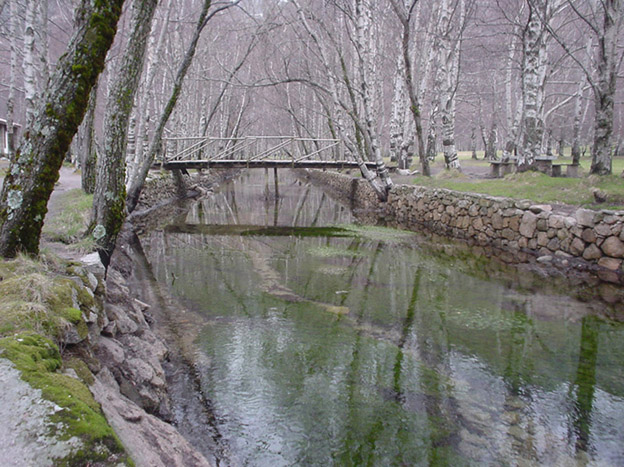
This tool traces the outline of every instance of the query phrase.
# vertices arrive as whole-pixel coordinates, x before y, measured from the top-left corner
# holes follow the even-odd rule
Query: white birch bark
[[[16,0],[9,0],[9,12],[10,60],[9,92],[7,102],[7,113],[6,117],[7,123],[7,134],[9,159],[13,160],[15,152],[15,140],[14,121],[15,97],[17,84],[18,62],[18,48],[17,44],[19,24],[18,5]]]
[[[36,1],[27,1],[26,6],[24,32],[24,52],[23,65],[24,83],[26,126],[31,126],[34,116],[35,101],[37,94],[37,85],[35,61],[36,49],[35,45],[36,11],[38,6]]]
[[[40,2],[39,26],[38,30],[40,39],[39,42],[39,81],[41,90],[46,87],[49,77],[49,51],[48,28],[49,15],[48,2],[46,1]]]
[[[194,33],[182,60],[175,77],[169,98],[165,106],[151,141],[149,152],[137,168],[136,175],[132,180],[128,189],[128,193],[126,206],[129,212],[133,211],[139,201],[139,197],[148,173],[155,159],[161,155],[162,147],[162,138],[165,131],[165,127],[177,103],[187,73],[192,63],[201,34],[207,24],[214,16],[220,12],[238,4],[240,0],[223,3],[209,13],[212,4],[211,0],[204,0],[204,1]]]
[[[547,64],[547,54],[546,33],[552,12],[560,0],[529,0],[529,15],[527,23],[522,33],[523,56],[522,65],[522,90],[523,94],[522,107],[522,133],[519,151],[518,165],[521,169],[525,169],[533,165],[535,158],[541,155],[544,130],[543,112],[544,104],[544,92]]]
[[[450,5],[448,0],[441,0],[441,15],[440,24],[442,29],[438,39],[440,54],[439,60],[440,102],[440,114],[442,126],[442,139],[445,164],[448,169],[461,169],[455,144],[455,98],[458,81],[461,47],[465,16],[465,6],[463,0],[459,0],[459,24],[452,26]],[[454,39],[450,33],[456,29],[458,34]]]
[[[134,151],[129,151],[128,155],[127,186],[128,188],[132,178],[140,161],[144,159],[148,139],[153,106],[154,92],[154,82],[164,54],[165,42],[168,30],[172,8],[172,0],[168,0],[165,9],[165,18],[160,26],[160,30],[157,35],[153,31],[150,35],[146,53],[146,67],[140,93],[137,100],[137,105],[134,110],[135,114],[136,124],[135,140]]]
[[[132,7],[131,32],[120,59],[120,65],[112,77],[104,118],[103,150],[97,158],[96,184],[93,203],[93,235],[96,240],[103,264],[107,266],[114,247],[117,235],[125,218],[125,158],[129,121],[136,90],[141,78],[147,41],[151,28],[153,16],[158,0],[133,0]]]
[[[624,19],[624,2],[620,0],[602,0],[603,17],[602,34],[598,41],[597,72],[596,83],[594,87],[595,105],[594,140],[590,173],[601,175],[612,174],[612,143],[616,85],[619,62],[618,41]]]
[[[311,27],[304,11],[297,0],[292,0],[298,11],[298,15],[301,22],[309,36],[315,45],[322,65],[328,80],[328,89],[333,105],[333,118],[330,117],[330,123],[337,136],[342,140],[348,150],[355,159],[358,164],[361,173],[381,199],[386,195],[385,188],[381,186],[376,178],[375,174],[368,169],[357,145],[347,133],[342,116],[342,109],[346,107],[341,101],[339,91],[339,80],[334,71],[330,65],[329,54],[324,43],[315,30]],[[353,111],[357,111],[354,107]],[[342,67],[344,71],[344,65]]]
[[[378,138],[375,117],[375,109],[374,102],[375,93],[372,83],[374,75],[374,67],[373,36],[371,32],[372,24],[372,8],[369,2],[365,0],[356,0],[357,34],[356,44],[359,49],[359,67],[363,105],[366,128],[369,140],[370,148],[377,166],[377,173],[380,178],[386,193],[392,188],[393,184],[390,178],[382,156]]]

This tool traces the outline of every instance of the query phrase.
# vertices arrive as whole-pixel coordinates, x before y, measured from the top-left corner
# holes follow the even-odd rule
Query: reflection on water
[[[377,228],[362,229],[348,236],[342,229],[322,229],[352,223],[351,213],[318,191],[280,172],[279,198],[275,196],[273,178],[258,171],[224,187],[222,192],[193,206],[185,222],[146,237],[145,250],[159,280],[204,319],[205,325],[197,330],[197,363],[203,392],[213,403],[221,434],[233,456],[223,462],[235,465],[479,465],[583,465],[594,462],[606,465],[624,465],[624,325],[599,320],[588,313],[588,306],[573,299],[541,292],[525,293],[508,281],[488,280],[451,260],[443,261],[429,254],[425,241],[415,235]]]

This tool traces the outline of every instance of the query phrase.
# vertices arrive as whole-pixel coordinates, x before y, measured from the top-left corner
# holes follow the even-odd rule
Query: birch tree
[[[13,257],[20,251],[38,254],[40,234],[50,195],[59,176],[59,171],[68,148],[85,112],[90,92],[104,66],[105,58],[114,38],[124,0],[82,0],[77,12],[75,32],[64,55],[59,62],[46,91],[37,108],[32,125],[28,130],[15,158],[11,162],[0,196],[0,256]]]
[[[113,78],[105,112],[102,150],[97,159],[96,182],[93,204],[93,232],[103,264],[107,266],[115,244],[116,238],[125,218],[125,161],[128,127],[136,90],[143,70],[145,51],[151,29],[153,16],[159,0],[132,0],[132,10],[131,31],[120,61],[120,65]]]
[[[438,78],[437,76],[440,104],[440,114],[442,125],[443,150],[446,167],[450,169],[461,169],[455,143],[455,130],[456,94],[459,77],[461,48],[463,33],[465,27],[466,11],[465,0],[459,0],[455,5],[455,11],[452,11],[449,0],[441,0],[440,5],[440,31],[437,42],[438,52],[437,62],[438,66]],[[457,22],[453,22],[453,16],[458,16]]]
[[[204,1],[194,33],[175,78],[171,93],[152,138],[149,151],[145,156],[136,169],[134,175],[131,179],[129,185],[126,203],[128,212],[132,212],[137,204],[148,173],[155,159],[160,156],[162,151],[161,142],[165,127],[174,109],[180,95],[185,78],[194,58],[198,42],[202,32],[209,21],[217,14],[227,9],[240,3],[240,0],[222,3],[211,11],[212,0],[204,0]]]
[[[24,56],[23,60],[24,80],[25,101],[26,115],[26,125],[29,126],[33,123],[35,102],[37,93],[37,86],[35,57],[36,53],[35,40],[35,32],[38,6],[37,2],[31,1],[27,1],[26,5],[24,35]]]
[[[13,161],[15,148],[15,135],[14,126],[15,104],[17,83],[18,67],[18,48],[17,44],[19,24],[18,5],[16,0],[9,0],[9,31],[10,53],[9,88],[7,103],[7,134],[9,158]]]
[[[417,92],[414,83],[412,65],[410,54],[411,26],[415,10],[418,0],[405,0],[403,4],[399,4],[399,0],[391,0],[392,6],[399,20],[402,30],[402,37],[401,48],[403,56],[405,68],[405,82],[410,102],[410,109],[416,129],[419,157],[421,165],[422,174],[426,176],[430,176],[429,162],[425,152],[421,116],[421,107]]]
[[[358,49],[360,80],[363,102],[364,116],[366,124],[366,131],[368,138],[370,149],[377,167],[377,172],[382,184],[382,188],[385,193],[381,198],[385,201],[388,191],[392,188],[393,184],[390,178],[382,156],[378,138],[375,117],[373,81],[374,47],[375,36],[372,32],[372,7],[369,1],[365,0],[356,0],[357,36],[356,44]]]
[[[525,169],[533,165],[535,158],[540,156],[544,129],[543,113],[544,101],[544,90],[546,74],[547,59],[546,38],[547,26],[553,7],[558,0],[528,0],[528,20],[522,32],[522,44],[523,48],[522,65],[522,134],[519,152],[518,164],[520,169]]]

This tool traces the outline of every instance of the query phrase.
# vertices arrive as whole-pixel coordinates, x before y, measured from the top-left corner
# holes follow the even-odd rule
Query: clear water
[[[591,312],[602,305],[582,303],[563,295],[552,295],[546,287],[527,289],[514,278],[490,276],[488,263],[463,261],[442,253],[415,234],[380,228],[335,229],[353,222],[350,212],[318,190],[280,172],[279,199],[271,176],[257,170],[227,185],[213,197],[194,205],[184,221],[144,238],[144,248],[158,279],[195,314],[196,363],[203,393],[212,402],[217,428],[231,456],[222,463],[237,465],[624,465],[624,325],[597,319]]]

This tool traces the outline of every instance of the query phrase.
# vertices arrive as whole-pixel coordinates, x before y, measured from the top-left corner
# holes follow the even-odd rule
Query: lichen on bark
[[[82,0],[77,14],[76,29],[65,54],[61,58],[42,99],[37,107],[36,117],[31,127],[26,129],[23,143],[8,172],[0,198],[0,255],[13,258],[19,250],[37,255],[41,230],[47,209],[47,203],[59,175],[59,171],[72,139],[82,119],[87,106],[89,93],[104,66],[104,61],[115,35],[124,0]],[[15,210],[9,206],[9,194],[18,190],[22,193],[22,202]]]

